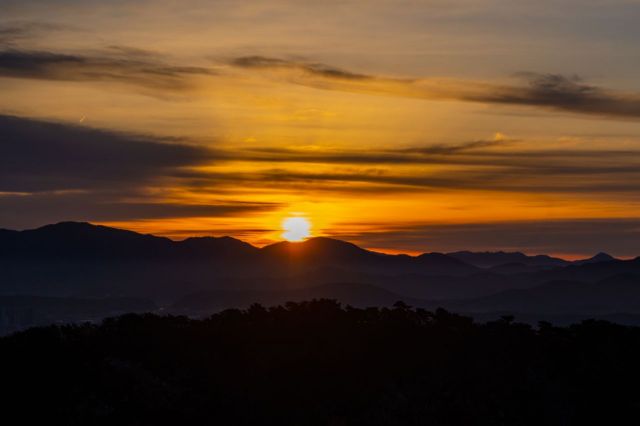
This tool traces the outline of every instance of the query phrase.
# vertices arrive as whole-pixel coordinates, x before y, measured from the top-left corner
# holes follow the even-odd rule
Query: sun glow
[[[293,242],[298,242],[302,241],[307,238],[311,235],[310,228],[311,230],[311,225],[309,221],[303,217],[298,216],[294,217],[289,217],[285,219],[282,223],[282,227],[284,231],[282,237],[288,241]]]

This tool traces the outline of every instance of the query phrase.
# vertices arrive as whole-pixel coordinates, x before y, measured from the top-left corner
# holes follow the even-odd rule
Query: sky
[[[248,1],[0,0],[0,228],[25,229],[66,220],[86,221],[179,239],[199,235],[230,235],[260,246],[282,239],[281,222],[290,217],[305,217],[311,224],[311,235],[341,238],[378,251],[412,253],[465,250],[516,250],[575,258],[603,251],[622,257],[640,256],[640,50],[640,0],[542,0],[538,2],[489,0]]]

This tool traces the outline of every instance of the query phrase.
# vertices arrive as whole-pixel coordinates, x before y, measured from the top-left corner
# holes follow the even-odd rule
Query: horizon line
[[[213,238],[217,239],[230,238],[243,243],[260,250],[273,245],[285,243],[292,244],[300,244],[317,239],[325,239],[332,240],[354,245],[359,248],[370,252],[392,256],[401,256],[417,257],[424,254],[440,254],[447,255],[464,252],[494,254],[502,253],[509,254],[519,253],[529,257],[541,256],[545,256],[569,262],[573,262],[579,260],[586,260],[601,254],[610,255],[602,250],[589,257],[579,257],[569,258],[559,255],[544,253],[540,253],[532,254],[525,251],[516,250],[514,251],[498,250],[494,251],[490,250],[483,250],[477,251],[465,249],[452,251],[413,251],[414,255],[410,252],[393,249],[389,249],[374,247],[364,247],[356,243],[331,236],[321,235],[310,236],[300,241],[289,241],[285,239],[262,245],[263,246],[256,245],[231,235],[223,235],[219,236],[209,235],[199,235],[188,236],[182,239],[172,238],[168,236],[151,233],[146,233],[140,232],[130,229],[106,225],[95,222],[67,220],[46,224],[32,228],[18,229],[12,229],[0,227],[0,231],[21,232],[35,231],[47,227],[68,224],[89,225],[95,227],[99,227],[135,233],[135,234],[150,236],[157,238],[164,238],[173,242],[179,243],[190,239],[207,238]],[[640,255],[636,256],[620,256],[622,257],[611,256],[617,260],[631,260],[640,258]]]

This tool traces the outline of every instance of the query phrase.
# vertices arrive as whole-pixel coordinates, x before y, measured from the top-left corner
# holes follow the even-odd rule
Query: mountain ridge
[[[504,290],[530,288],[549,281],[594,281],[625,273],[640,273],[640,260],[617,260],[601,254],[582,262],[563,261],[563,266],[536,266],[554,259],[548,256],[528,256],[521,253],[493,252],[457,252],[498,263],[496,267],[484,268],[467,263],[453,255],[434,252],[414,256],[382,253],[368,250],[346,241],[325,237],[314,237],[299,243],[279,242],[260,248],[232,237],[192,237],[177,241],[162,237],[82,222],[64,222],[30,230],[20,231],[0,230],[0,294],[27,294],[69,297],[151,297],[162,302],[171,302],[184,295],[212,289],[222,289],[274,291],[322,285],[333,282],[355,282],[366,285],[373,285],[408,298],[435,300],[482,297]],[[521,260],[534,259],[528,264],[500,263],[514,256]]]
[[[35,236],[62,237],[67,240],[71,238],[80,241],[84,236],[86,241],[97,236],[118,240],[154,241],[186,246],[215,246],[234,245],[238,248],[242,247],[248,251],[275,252],[279,251],[296,252],[308,251],[311,245],[313,251],[331,249],[338,249],[348,253],[373,254],[381,257],[420,258],[427,258],[454,259],[466,264],[484,268],[520,263],[532,266],[565,266],[571,264],[584,264],[620,260],[602,251],[589,258],[572,261],[544,254],[530,255],[521,252],[493,251],[485,251],[425,252],[414,256],[407,254],[389,254],[367,249],[350,242],[333,238],[321,236],[309,238],[301,242],[280,241],[260,247],[255,246],[232,236],[199,236],[176,240],[152,234],[146,234],[124,229],[95,224],[87,222],[64,221],[46,225],[34,229],[16,230],[0,228],[0,238],[7,239]]]
[[[63,222],[25,231],[0,230],[0,310],[3,296],[17,295],[85,300],[129,298],[148,299],[158,306],[178,309],[178,313],[200,315],[211,309],[247,306],[255,302],[272,303],[319,298],[332,298],[354,306],[389,306],[399,300],[430,308],[443,307],[486,315],[492,312],[560,313],[585,314],[589,312],[600,314],[640,313],[640,257],[632,260],[619,260],[603,253],[574,262],[543,255],[531,256],[518,252],[455,252],[451,254],[432,252],[418,255],[388,254],[368,250],[350,242],[326,237],[316,237],[297,243],[282,241],[259,248],[232,237],[191,237],[176,241],[162,237],[82,222]],[[33,306],[40,313],[55,312],[56,299],[51,299],[50,307]],[[190,301],[181,307],[179,301]]]

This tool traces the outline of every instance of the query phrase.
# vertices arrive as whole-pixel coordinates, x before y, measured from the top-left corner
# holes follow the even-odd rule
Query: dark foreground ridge
[[[509,317],[483,324],[442,310],[431,312],[397,303],[393,308],[346,309],[331,300],[318,300],[265,309],[257,304],[246,310],[228,310],[199,321],[184,317],[131,314],[106,320],[100,325],[55,326],[36,328],[0,339],[1,375],[5,389],[4,416],[30,425],[42,420],[51,425],[185,425],[193,424],[256,425],[535,425],[634,424],[640,402],[637,386],[640,381],[640,329],[593,320],[561,329],[544,322],[537,328],[513,322]]]

